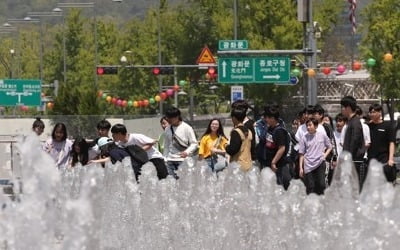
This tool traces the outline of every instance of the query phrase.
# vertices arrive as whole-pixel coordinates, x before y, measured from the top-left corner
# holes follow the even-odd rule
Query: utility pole
[[[315,35],[317,31],[320,32],[318,23],[313,21],[312,4],[312,0],[298,0],[297,3],[298,4],[297,8],[298,20],[303,23],[304,35],[303,50],[311,53],[307,53],[307,64],[308,68],[315,69],[317,68],[317,50],[316,37]],[[317,102],[317,83],[315,77],[311,77],[303,73],[306,85],[305,88],[307,91],[307,96],[306,101],[307,105],[315,105]]]

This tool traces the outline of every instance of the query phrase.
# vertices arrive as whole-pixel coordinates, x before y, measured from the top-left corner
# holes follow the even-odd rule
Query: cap
[[[98,146],[101,147],[112,142],[113,140],[110,138],[106,137],[103,137],[99,138],[99,139],[97,143]]]

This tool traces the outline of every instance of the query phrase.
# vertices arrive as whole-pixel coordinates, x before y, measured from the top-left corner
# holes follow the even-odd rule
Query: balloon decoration
[[[369,58],[367,61],[367,65],[370,67],[371,67],[375,66],[376,62],[377,61],[373,58]]]
[[[387,62],[392,62],[393,60],[393,55],[390,53],[386,53],[384,56],[384,61]]]
[[[99,98],[105,99],[107,103],[115,105],[117,107],[123,107],[123,108],[132,106],[136,108],[149,107],[147,106],[153,105],[170,97],[174,96],[174,93],[178,92],[183,85],[186,84],[186,80],[180,80],[179,85],[175,85],[165,91],[159,93],[152,97],[140,100],[126,100],[116,97],[107,94],[100,90],[96,93]]]
[[[343,74],[346,70],[346,67],[344,65],[340,64],[341,65],[338,65],[336,69],[339,74]]]
[[[331,72],[331,68],[329,67],[324,67],[323,66],[322,71],[325,75],[329,75]]]

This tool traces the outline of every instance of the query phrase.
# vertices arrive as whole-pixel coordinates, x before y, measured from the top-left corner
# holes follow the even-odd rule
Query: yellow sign
[[[210,50],[206,45],[201,52],[198,58],[197,59],[196,63],[199,64],[215,64],[216,62],[216,61],[212,54]]]

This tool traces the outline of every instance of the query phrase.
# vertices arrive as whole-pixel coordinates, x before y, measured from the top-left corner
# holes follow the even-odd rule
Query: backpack
[[[125,146],[125,150],[129,153],[130,157],[138,163],[142,165],[149,161],[149,159],[146,151],[141,147],[133,144],[134,145],[128,145],[126,148]]]
[[[275,133],[278,129],[283,129],[281,130],[285,131],[286,136],[285,149],[285,155],[283,156],[286,161],[289,162],[296,162],[297,156],[298,156],[298,152],[295,150],[295,146],[296,146],[298,142],[295,138],[286,128],[282,126],[277,126],[272,132],[273,137]]]

